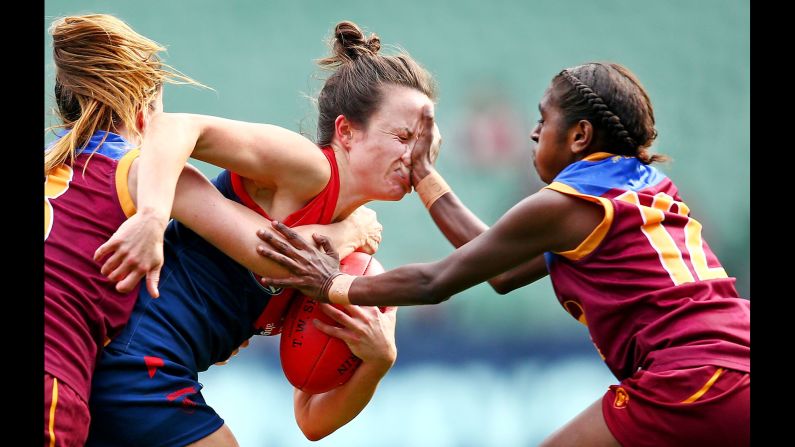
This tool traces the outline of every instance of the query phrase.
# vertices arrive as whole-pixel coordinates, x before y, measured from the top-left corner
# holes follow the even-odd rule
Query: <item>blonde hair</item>
[[[147,114],[150,105],[157,97],[164,83],[185,84],[206,87],[161,61],[157,53],[166,50],[161,45],[139,34],[118,18],[103,13],[57,18],[48,30],[53,39],[53,54],[56,70],[55,92],[58,116],[62,124],[51,126],[48,130],[62,128],[68,131],[45,152],[44,175],[68,160],[73,163],[76,151],[87,146],[92,135],[99,130],[109,131],[122,126],[137,136],[141,136],[136,124],[136,117],[139,110]]]

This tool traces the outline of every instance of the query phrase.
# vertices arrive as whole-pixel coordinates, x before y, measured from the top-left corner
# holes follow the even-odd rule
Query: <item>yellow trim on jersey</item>
[[[596,152],[591,154],[590,154],[582,159],[582,161],[597,161],[605,159],[611,157],[615,156],[618,157],[624,157],[622,156],[606,152]]]
[[[140,150],[134,149],[125,154],[119,161],[116,172],[115,180],[117,193],[123,211],[128,218],[135,214],[136,208],[128,187],[128,177],[130,168],[132,163],[140,154]]]
[[[688,398],[682,401],[681,403],[692,403],[694,402],[706,393],[717,380],[724,370],[723,368],[718,368],[713,375],[705,384],[701,389]]]
[[[44,205],[44,240],[46,241],[51,231],[54,220],[54,211],[50,200],[57,198],[68,190],[73,177],[73,170],[70,166],[62,164],[50,171],[45,180],[44,186],[45,192]]]
[[[52,401],[50,411],[49,431],[50,441],[50,447],[54,447],[56,439],[55,438],[54,425],[55,427],[55,416],[57,404],[58,396],[58,383],[57,378],[53,378]]]
[[[614,211],[612,203],[607,199],[580,193],[572,187],[560,182],[553,182],[544,188],[575,196],[599,204],[604,208],[605,214],[603,219],[597,226],[575,249],[567,251],[555,253],[574,261],[581,259],[595,250],[605,237],[613,221]],[[611,157],[613,154],[601,153],[596,153],[590,155],[606,154]]]

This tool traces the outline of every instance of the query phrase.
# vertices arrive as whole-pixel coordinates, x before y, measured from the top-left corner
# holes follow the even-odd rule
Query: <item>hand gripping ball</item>
[[[312,320],[317,319],[331,325],[339,325],[321,310],[318,302],[297,292],[285,320],[280,342],[280,356],[282,368],[289,382],[295,387],[307,393],[317,394],[326,392],[347,382],[361,363],[360,359],[353,354],[345,342],[335,337],[331,337],[320,331],[313,325]],[[343,273],[357,276],[376,275],[385,271],[383,267],[373,256],[360,252],[355,252],[341,260],[340,269]],[[342,310],[344,306],[334,305]]]

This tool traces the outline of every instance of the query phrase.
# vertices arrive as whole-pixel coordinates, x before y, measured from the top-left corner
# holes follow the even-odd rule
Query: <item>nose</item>
[[[540,130],[540,124],[534,127],[530,134],[530,139],[536,143],[538,143]]]

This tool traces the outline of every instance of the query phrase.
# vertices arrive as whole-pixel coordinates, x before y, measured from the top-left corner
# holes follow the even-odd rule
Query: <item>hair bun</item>
[[[328,65],[332,65],[341,64],[347,62],[352,62],[363,56],[376,56],[381,47],[380,39],[376,34],[372,33],[367,38],[357,24],[349,21],[342,21],[337,24],[334,31],[331,43],[332,49],[332,55],[326,59]]]

